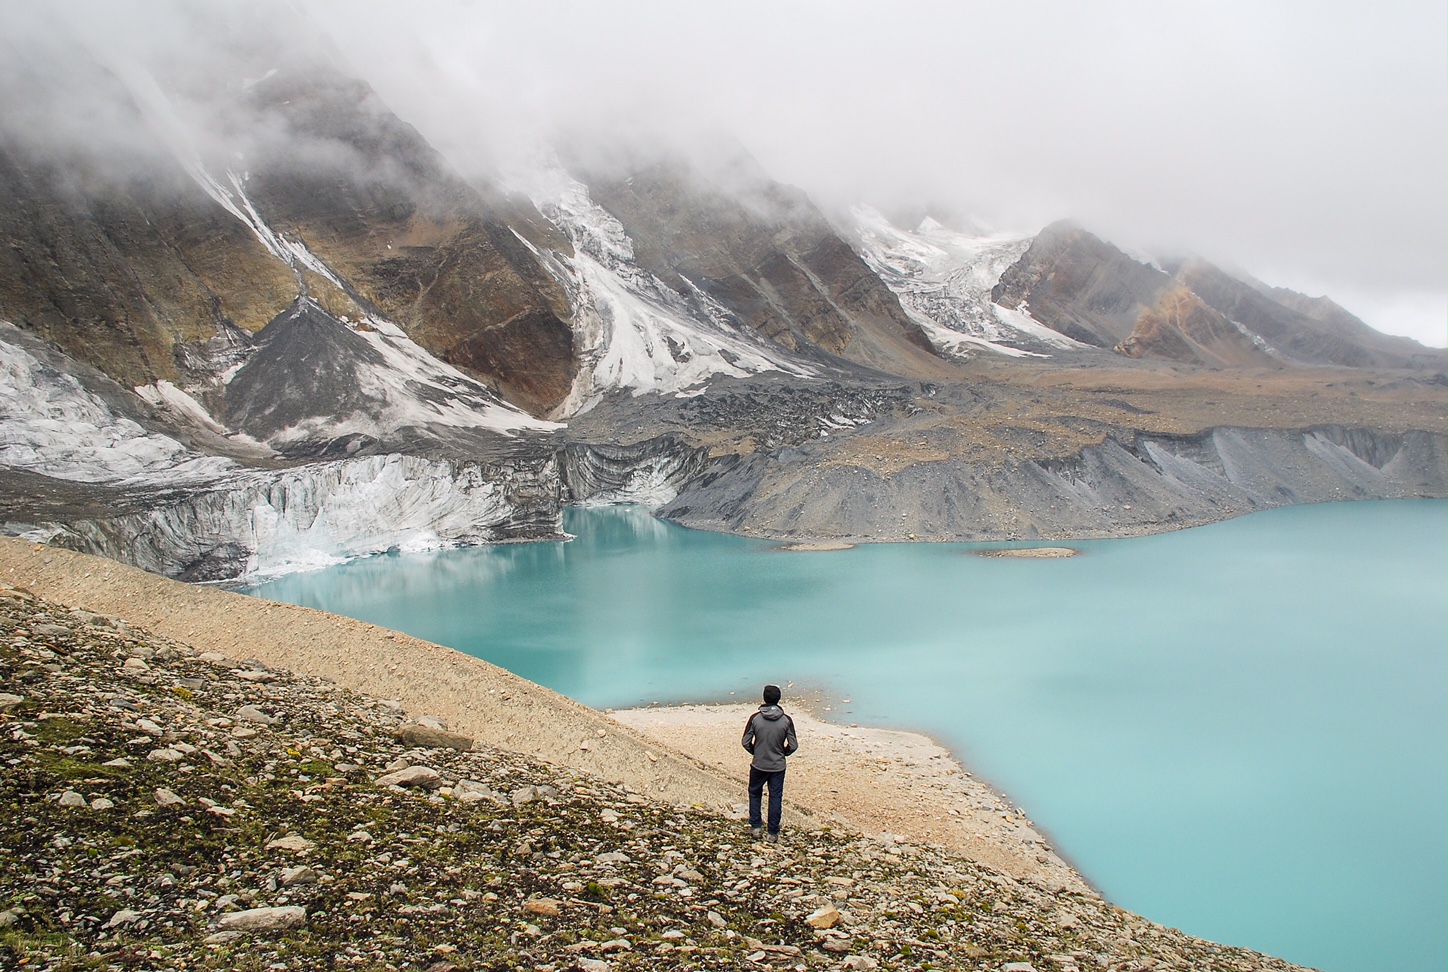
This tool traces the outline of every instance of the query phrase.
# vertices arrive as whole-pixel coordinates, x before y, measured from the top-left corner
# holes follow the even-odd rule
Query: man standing
[[[756,839],[763,835],[763,822],[761,812],[761,798],[766,785],[769,792],[768,823],[768,841],[778,843],[781,824],[782,796],[787,757],[798,750],[796,732],[792,719],[778,706],[782,693],[779,687],[771,684],[763,688],[763,703],[758,711],[752,714],[745,728],[742,739],[743,748],[753,755],[748,786],[751,828]]]

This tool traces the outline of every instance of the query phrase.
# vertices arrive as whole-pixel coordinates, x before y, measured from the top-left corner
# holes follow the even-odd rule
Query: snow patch
[[[174,438],[149,431],[131,419],[116,414],[101,398],[84,388],[75,377],[53,369],[17,345],[0,340],[0,464],[67,480],[125,485],[146,482],[170,484],[208,481],[238,468],[232,460],[195,454]]]
[[[332,436],[353,432],[372,434],[413,426],[419,427],[438,426],[487,429],[507,435],[522,430],[549,432],[564,428],[561,424],[536,418],[502,401],[486,386],[436,357],[414,342],[394,323],[370,316],[354,329],[380,355],[387,366],[358,373],[362,388],[379,406],[371,414],[343,419],[339,430],[329,417],[325,421]]]
[[[775,370],[800,377],[813,377],[815,372],[740,329],[733,314],[687,280],[683,294],[636,265],[632,241],[619,221],[592,201],[587,188],[567,174],[554,158],[546,158],[524,174],[514,175],[510,181],[533,200],[540,212],[568,236],[574,247],[573,257],[543,252],[520,237],[564,286],[575,309],[574,330],[578,339],[581,367],[568,397],[555,413],[560,416],[582,413],[610,392],[696,394],[715,375],[741,376]]]
[[[1027,250],[1033,237],[1006,233],[967,234],[955,231],[926,216],[914,231],[901,230],[873,208],[861,206],[853,208],[851,232],[861,257],[890,288],[940,352],[961,358],[977,348],[1015,357],[1048,357],[1050,350],[1078,346],[1076,342],[1022,315],[993,304],[990,294],[1004,272]]]
[[[139,386],[134,389],[137,395],[155,407],[172,412],[192,424],[223,435],[227,432],[225,428],[215,421],[205,408],[190,395],[169,381],[162,379],[151,385]]]

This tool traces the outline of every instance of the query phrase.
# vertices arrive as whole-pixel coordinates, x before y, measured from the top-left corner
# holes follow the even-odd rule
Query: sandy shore
[[[1028,877],[1053,888],[1086,890],[1084,880],[1060,858],[1020,810],[960,766],[943,747],[919,733],[868,727],[847,727],[826,722],[785,701],[800,739],[800,754],[790,759],[785,801],[793,801],[869,835],[891,840],[943,845],[1020,879]],[[738,743],[753,704],[659,706],[606,713],[648,737],[741,779],[747,776],[749,757]]]

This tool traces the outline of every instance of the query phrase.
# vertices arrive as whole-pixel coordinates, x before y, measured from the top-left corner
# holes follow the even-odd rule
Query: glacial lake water
[[[973,557],[977,545],[882,544],[835,552],[781,552],[774,543],[684,530],[629,507],[569,511],[565,526],[576,540],[376,557],[262,584],[250,593],[361,618],[479,656],[594,707],[747,699],[767,680],[829,693],[837,720],[924,730],[1025,808],[1080,870],[1115,903],[1191,934],[1260,950],[1331,972],[1441,972],[1445,967],[1445,646],[1448,642],[1448,544],[1443,501],[1403,501],[1292,507],[1163,536],[1073,543],[1082,554],[1066,560]]]

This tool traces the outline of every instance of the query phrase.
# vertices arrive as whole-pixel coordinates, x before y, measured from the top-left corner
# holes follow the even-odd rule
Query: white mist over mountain
[[[217,49],[264,27],[274,35],[259,47],[282,63],[290,46],[321,50],[373,84],[387,103],[470,177],[487,174],[543,139],[606,140],[704,152],[723,135],[735,138],[774,177],[801,187],[833,214],[857,205],[934,216],[949,225],[973,216],[1004,231],[1031,233],[1054,219],[1071,218],[1133,253],[1193,253],[1311,295],[1327,294],[1380,330],[1448,345],[1445,275],[1445,11],[1441,3],[1416,0],[1375,8],[1294,0],[1008,4],[919,0],[901,2],[673,3],[657,0],[586,4],[435,0],[405,5],[372,0],[121,2],[19,0],[0,14],[13,56],[0,69],[64,76],[70,59],[52,45],[57,22],[67,22],[109,63],[137,57],[184,75],[218,71]],[[136,149],[87,74],[73,82],[74,105],[23,100],[3,112],[55,140],[93,144],[96,157],[113,161]]]
[[[1198,252],[1307,293],[1331,295],[1378,328],[1445,345],[1444,265],[1445,13],[1441,3],[1411,2],[1376,8],[1284,2],[1105,3],[756,3],[505,4],[454,0],[407,6],[349,0],[304,0],[304,7],[391,105],[462,168],[479,168],[514,143],[566,129],[677,143],[720,130],[735,134],[771,173],[841,211],[856,203],[974,214],[1003,229],[1031,232],[1055,218],[1072,218],[1128,248],[1150,252]]]

